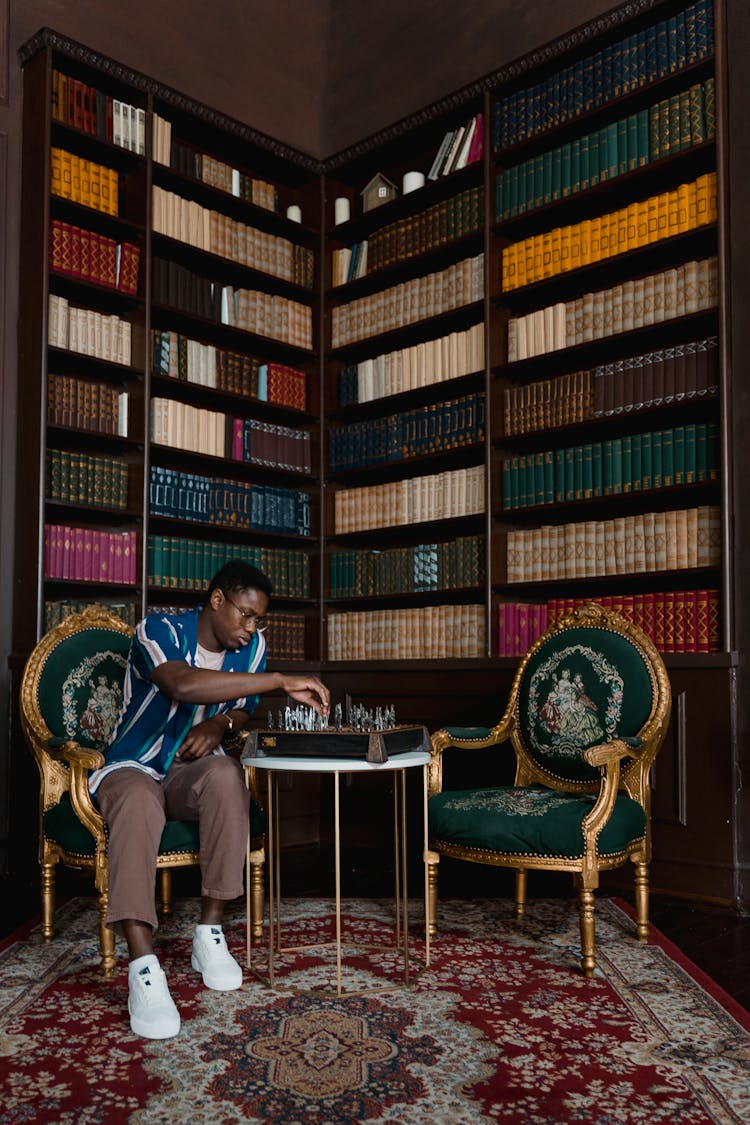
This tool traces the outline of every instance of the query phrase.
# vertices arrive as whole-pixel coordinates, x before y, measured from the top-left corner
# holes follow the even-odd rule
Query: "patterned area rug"
[[[325,949],[283,955],[274,991],[247,973],[242,990],[225,994],[206,991],[188,962],[196,902],[177,902],[174,916],[159,933],[161,959],[183,1019],[181,1035],[171,1041],[147,1042],[130,1034],[126,1011],[126,968],[122,946],[114,979],[99,976],[95,902],[76,898],[58,910],[58,936],[46,945],[36,927],[12,937],[0,950],[0,1123],[136,1125],[191,1121],[205,1125],[340,1125],[357,1122],[420,1125],[479,1125],[490,1122],[600,1125],[740,1123],[750,1122],[750,1019],[657,936],[647,947],[636,944],[631,917],[609,900],[597,904],[598,970],[592,981],[578,973],[578,922],[575,902],[531,901],[524,922],[515,922],[507,901],[444,902],[429,969],[413,974],[412,987],[341,999],[291,992],[335,984],[335,961]],[[285,942],[323,941],[331,937],[331,903],[297,898],[282,904]],[[369,988],[399,979],[396,952],[367,953],[351,948],[344,961],[344,988]],[[389,903],[346,900],[345,937],[353,941],[387,941],[393,929]],[[239,903],[226,919],[229,946],[242,959],[245,927]],[[416,926],[411,943],[415,969],[425,949]]]

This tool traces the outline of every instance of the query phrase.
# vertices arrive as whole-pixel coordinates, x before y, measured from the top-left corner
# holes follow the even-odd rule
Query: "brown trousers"
[[[161,784],[136,768],[124,768],[114,771],[103,780],[97,792],[99,808],[109,828],[108,856],[109,892],[106,926],[111,929],[124,918],[141,921],[156,929],[155,888],[156,863],[161,836],[166,820],[197,820],[200,824],[201,896],[225,900],[237,899],[243,892],[243,872],[249,824],[249,795],[240,765],[231,757],[209,756],[193,761],[175,761]]]

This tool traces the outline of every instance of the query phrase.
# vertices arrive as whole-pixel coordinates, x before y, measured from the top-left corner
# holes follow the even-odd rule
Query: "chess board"
[[[273,730],[253,730],[248,733],[242,756],[243,760],[267,756],[279,756],[342,759],[380,763],[387,761],[391,756],[418,750],[430,750],[430,740],[426,727],[415,725],[399,725],[389,729],[364,732],[348,728],[313,731]]]

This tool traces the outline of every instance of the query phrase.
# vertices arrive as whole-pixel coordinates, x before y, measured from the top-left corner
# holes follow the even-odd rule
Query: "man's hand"
[[[185,761],[191,761],[207,756],[219,746],[227,729],[227,724],[224,716],[219,714],[196,725],[190,730],[176,754],[176,758]]]
[[[321,715],[328,715],[330,711],[330,693],[323,683],[316,677],[303,675],[291,676],[282,673],[282,681],[281,688],[285,693],[296,701],[311,707]]]

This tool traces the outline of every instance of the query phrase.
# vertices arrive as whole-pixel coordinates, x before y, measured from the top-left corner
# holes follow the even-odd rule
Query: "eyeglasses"
[[[271,622],[268,617],[256,615],[253,611],[245,611],[224,592],[224,599],[231,604],[237,611],[240,615],[245,625],[252,625],[257,633],[261,633],[265,632]]]

